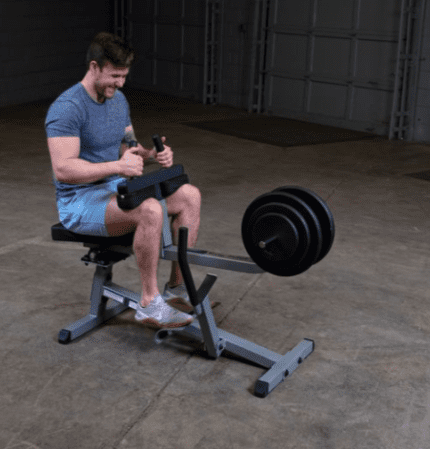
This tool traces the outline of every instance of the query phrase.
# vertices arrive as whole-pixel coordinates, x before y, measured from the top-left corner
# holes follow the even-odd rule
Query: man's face
[[[107,99],[111,99],[115,94],[117,88],[122,88],[126,80],[126,78],[129,72],[129,68],[123,67],[116,67],[107,61],[101,71],[97,64],[95,70],[95,87],[97,94],[97,98],[99,102],[103,102]]]

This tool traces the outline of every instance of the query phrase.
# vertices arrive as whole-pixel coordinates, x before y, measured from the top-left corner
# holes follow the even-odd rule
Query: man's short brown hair
[[[86,62],[88,71],[91,61],[95,60],[100,68],[101,70],[108,61],[116,67],[125,67],[130,68],[135,59],[135,53],[131,45],[119,36],[106,32],[99,32],[93,39],[87,52]]]

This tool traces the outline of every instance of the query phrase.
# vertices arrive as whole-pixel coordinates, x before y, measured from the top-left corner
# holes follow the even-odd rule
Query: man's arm
[[[114,174],[118,173],[117,162],[92,163],[79,158],[80,150],[80,137],[52,137],[48,139],[48,146],[50,153],[52,165],[55,176],[58,181],[73,184],[90,183]]]
[[[80,137],[52,137],[48,139],[48,146],[50,153],[52,165],[55,176],[58,181],[71,184],[76,184],[91,183],[115,174],[126,176],[141,176],[143,167],[142,159],[130,151],[118,161],[99,163],[92,163],[79,158],[80,150]]]

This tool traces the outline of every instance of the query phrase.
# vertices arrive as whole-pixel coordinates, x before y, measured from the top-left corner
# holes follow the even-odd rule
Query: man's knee
[[[196,187],[190,184],[185,184],[179,188],[177,192],[179,192],[184,201],[190,205],[194,207],[200,207],[201,203],[201,195],[200,190]]]
[[[156,225],[162,222],[163,218],[163,210],[161,205],[159,201],[153,198],[148,198],[147,200],[143,201],[137,209],[139,216],[139,221],[147,223]]]

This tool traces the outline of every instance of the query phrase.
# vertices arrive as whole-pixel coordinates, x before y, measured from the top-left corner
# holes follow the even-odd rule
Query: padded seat
[[[77,242],[95,244],[100,245],[104,247],[117,246],[132,246],[134,234],[135,233],[131,233],[123,236],[117,237],[100,237],[75,233],[66,229],[61,223],[57,223],[51,227],[51,233],[53,241],[60,241]]]

